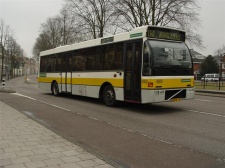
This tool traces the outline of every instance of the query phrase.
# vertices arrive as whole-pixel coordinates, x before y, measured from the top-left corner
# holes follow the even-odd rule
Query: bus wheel
[[[112,86],[110,85],[108,85],[104,88],[103,93],[103,100],[106,106],[108,106],[112,107],[117,105],[116,97],[115,92]]]
[[[52,85],[52,94],[55,96],[59,96],[59,90],[58,85],[55,81]]]

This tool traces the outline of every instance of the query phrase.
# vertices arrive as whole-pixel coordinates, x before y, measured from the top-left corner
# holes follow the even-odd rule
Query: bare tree
[[[18,70],[20,68],[23,63],[23,59],[22,59],[24,51],[23,50],[19,44],[17,42],[13,36],[10,36],[8,40],[8,42],[7,49],[10,62],[10,69],[11,67],[10,72],[11,79],[12,78],[16,76],[14,75],[16,75],[14,70],[16,69]]]
[[[83,41],[83,38],[80,32],[81,32],[82,28],[77,22],[78,19],[74,16],[69,13],[69,11],[64,8],[63,8],[60,13],[56,16],[51,18],[48,18],[46,22],[41,25],[40,33],[38,38],[37,38],[33,48],[33,53],[34,57],[38,60],[39,54],[42,51],[54,48],[63,45],[71,44],[75,42],[82,41]]]
[[[51,48],[54,48],[60,46],[61,42],[61,33],[60,35],[61,28],[59,23],[59,19],[55,17],[51,18],[48,18],[46,23],[43,23],[41,27],[41,31],[44,36],[48,37],[49,42],[51,46]]]
[[[109,0],[65,0],[66,2],[65,8],[69,11],[70,11],[72,15],[76,16],[79,22],[79,26],[83,28],[84,32],[82,33],[90,33],[92,37],[90,37],[96,39],[94,38],[102,37],[109,32],[106,31],[108,30],[112,30],[112,26],[116,20],[113,5]]]
[[[49,38],[46,34],[42,33],[38,35],[40,36],[37,38],[33,48],[33,57],[37,60],[38,60],[39,54],[41,51],[47,50],[53,48],[51,42],[50,44],[50,40]]]
[[[57,17],[52,17],[54,18],[48,18],[46,22],[41,25],[41,28],[40,33],[33,47],[33,54],[35,59],[38,60],[39,54],[42,51],[54,48],[60,46],[62,41],[62,29],[63,29],[60,24],[61,20]]]
[[[1,59],[2,63],[1,70],[1,81],[3,77],[3,70],[5,66],[5,68],[6,76],[8,73],[8,78],[9,76],[9,72],[11,73],[11,77],[14,77],[13,73],[13,69],[16,68],[18,71],[22,64],[23,60],[21,59],[23,56],[24,52],[20,45],[19,45],[14,37],[14,33],[11,28],[7,25],[6,24],[3,19],[1,19],[0,24],[0,49],[2,58]]]
[[[82,29],[78,23],[77,25],[77,20],[76,16],[71,15],[69,11],[64,8],[63,8],[60,13],[57,17],[60,28],[61,40],[61,45],[71,44],[79,40],[78,36]]]
[[[121,28],[128,30],[132,28],[147,25],[163,26],[174,27],[183,29],[187,31],[187,39],[193,44],[198,46],[202,46],[201,36],[196,33],[194,33],[200,24],[197,11],[199,7],[195,0],[120,0],[115,4],[115,8],[117,15],[121,16],[120,19],[121,24]]]
[[[215,51],[215,55],[220,56],[221,56],[225,55],[225,45],[223,45],[223,46],[219,48]]]
[[[2,58],[1,59],[2,64],[1,69],[1,82],[3,78],[4,62],[4,61],[6,53],[6,49],[8,41],[8,40],[10,36],[11,31],[8,25],[6,25],[3,19],[1,19],[0,24],[0,39],[1,55]]]

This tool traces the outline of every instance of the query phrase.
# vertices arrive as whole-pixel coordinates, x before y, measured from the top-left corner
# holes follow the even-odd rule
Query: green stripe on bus
[[[137,33],[133,34],[130,35],[130,38],[133,38],[137,37],[142,36],[142,31],[141,33]]]
[[[46,73],[41,73],[40,72],[39,77],[46,77]]]
[[[182,79],[181,82],[191,82],[191,79]]]

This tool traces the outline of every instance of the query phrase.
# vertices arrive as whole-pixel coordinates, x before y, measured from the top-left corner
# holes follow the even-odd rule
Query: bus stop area
[[[82,168],[86,167],[101,168],[114,168],[110,164],[106,163],[103,159],[99,158],[83,148],[72,143],[48,129],[39,123],[36,122],[27,116],[4,103],[0,101],[0,167],[9,168],[26,168],[49,167],[56,168]],[[0,91],[4,96],[4,94],[15,93],[15,90],[5,84],[3,87],[3,81],[0,81]]]
[[[112,166],[101,159],[92,154],[80,147],[70,142],[36,122],[24,115],[20,112],[10,107],[4,103],[0,101],[0,167],[9,168],[28,168],[46,167],[63,168],[82,168],[86,167],[101,168],[112,168]]]

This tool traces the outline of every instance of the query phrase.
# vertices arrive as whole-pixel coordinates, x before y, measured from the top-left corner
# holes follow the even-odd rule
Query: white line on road
[[[33,100],[37,100],[31,97],[27,96],[17,93],[12,93],[10,94],[17,95],[18,96],[27,98]]]
[[[183,110],[195,113],[203,114],[208,115],[219,117],[221,117],[225,118],[225,116],[223,115],[211,113],[198,111],[194,110],[187,109],[183,109]]]
[[[211,100],[199,99],[194,99],[198,101],[209,102],[213,102]]]
[[[58,108],[66,111],[72,111],[70,110],[65,108],[52,104],[48,103],[43,101],[37,100],[38,101],[45,104]],[[11,94],[22,97],[27,98],[32,100],[36,100],[36,99],[22,94],[16,93],[11,93]]]
[[[40,102],[54,107],[67,111],[72,111],[70,110],[65,108],[52,104],[42,101],[38,101]]]

